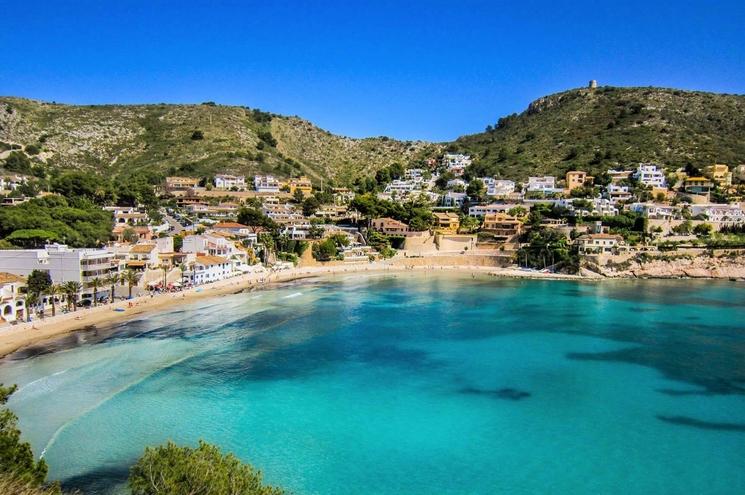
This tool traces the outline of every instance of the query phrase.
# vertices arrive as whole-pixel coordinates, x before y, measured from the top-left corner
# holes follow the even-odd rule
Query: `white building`
[[[9,191],[13,191],[17,189],[22,185],[28,183],[28,178],[24,176],[16,175],[7,175],[5,176],[0,176],[0,190]]]
[[[452,189],[456,188],[465,190],[467,186],[467,184],[464,180],[460,179],[450,179],[446,184],[446,188],[448,189]]]
[[[714,222],[737,224],[745,222],[745,213],[739,204],[693,204],[690,206],[692,215],[695,216],[702,214],[706,215],[707,220]]]
[[[20,291],[21,287],[26,286],[26,279],[18,275],[4,272],[0,272],[0,324],[10,323],[24,318],[25,308],[24,296]]]
[[[609,200],[615,203],[621,201],[629,201],[632,197],[629,186],[623,185],[619,185],[611,183],[607,189],[607,195]]]
[[[229,277],[233,274],[232,264],[230,260],[221,256],[201,255],[197,255],[192,265],[192,271],[187,273],[187,275],[193,285],[200,285],[206,283],[213,282],[225,279]]]
[[[405,196],[412,192],[416,189],[416,184],[409,180],[393,180],[391,183],[387,184],[385,188],[384,193],[392,196],[399,196],[397,197]]]
[[[457,176],[463,175],[465,168],[472,164],[472,161],[470,156],[462,154],[446,153],[442,159],[442,165],[450,172]]]
[[[634,178],[644,185],[655,188],[666,188],[666,180],[663,171],[659,169],[657,165],[649,163],[641,164],[634,173]]]
[[[228,190],[235,188],[240,189],[246,189],[246,183],[245,176],[239,175],[217,174],[214,179],[214,184],[217,189]]]
[[[447,207],[461,207],[465,201],[466,197],[466,193],[461,193],[449,191],[443,195],[442,200],[442,206]]]
[[[258,175],[254,177],[254,189],[258,192],[266,192],[275,193],[280,191],[281,184],[275,177],[267,175],[265,176]]]
[[[45,271],[49,273],[53,283],[58,284],[73,281],[86,285],[94,278],[102,278],[117,270],[118,266],[113,253],[104,249],[73,249],[61,244],[50,244],[43,249],[11,250],[0,250],[0,272],[6,272],[26,277],[34,270]]]
[[[536,176],[534,177],[529,177],[526,186],[526,190],[530,192],[534,192],[551,193],[557,192],[556,185],[556,178],[552,176]]]
[[[644,216],[653,219],[677,219],[682,217],[681,208],[677,206],[653,203],[634,203],[628,206],[628,210],[640,213]]]
[[[512,208],[521,207],[526,210],[530,210],[530,205],[520,204],[490,204],[488,205],[477,205],[469,207],[469,216],[476,217],[482,217],[488,214],[508,213]]]
[[[493,197],[506,196],[514,192],[515,190],[515,182],[510,180],[506,180],[491,178],[482,178],[487,190],[486,194]]]

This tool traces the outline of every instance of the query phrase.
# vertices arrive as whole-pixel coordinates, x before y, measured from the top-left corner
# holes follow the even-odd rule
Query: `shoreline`
[[[248,274],[206,284],[179,292],[154,295],[146,295],[88,308],[82,308],[70,313],[59,314],[34,321],[0,328],[0,359],[26,347],[52,341],[78,331],[122,323],[146,314],[171,309],[175,306],[205,298],[239,293],[254,288],[270,288],[275,284],[304,279],[349,274],[371,274],[421,272],[452,272],[478,274],[502,278],[589,281],[626,278],[631,279],[636,277],[611,277],[561,274],[522,270],[514,267],[503,268],[490,266],[456,265],[411,265],[387,261],[362,264],[302,267],[296,267],[288,270],[273,272],[267,271]]]

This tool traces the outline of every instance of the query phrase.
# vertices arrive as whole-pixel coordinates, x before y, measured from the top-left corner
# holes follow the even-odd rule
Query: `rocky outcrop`
[[[670,278],[712,278],[745,280],[745,257],[741,256],[735,257],[710,257],[706,256],[688,257],[672,257],[668,256],[655,259],[635,259],[616,265],[594,266],[593,268],[606,277]]]

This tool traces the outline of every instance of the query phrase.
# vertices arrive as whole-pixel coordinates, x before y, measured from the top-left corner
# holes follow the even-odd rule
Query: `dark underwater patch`
[[[467,395],[477,395],[490,397],[496,399],[518,401],[532,396],[529,392],[507,387],[498,389],[481,389],[470,387],[459,389],[459,393]]]
[[[745,423],[711,422],[684,416],[674,416],[656,415],[659,420],[674,424],[708,430],[725,431],[740,432],[745,433]]]
[[[123,465],[121,466],[107,466],[87,471],[78,475],[67,478],[61,482],[63,490],[79,490],[85,494],[107,493],[114,487],[127,481],[129,473],[129,465]]]

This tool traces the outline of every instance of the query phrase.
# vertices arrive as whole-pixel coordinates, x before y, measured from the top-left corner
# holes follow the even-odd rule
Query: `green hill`
[[[422,142],[404,142],[385,138],[353,139],[331,134],[299,118],[274,115],[242,107],[216,105],[211,103],[196,105],[113,105],[75,106],[4,97],[0,99],[0,154],[14,146],[28,147],[33,160],[42,161],[52,168],[70,168],[96,171],[108,174],[145,169],[161,173],[200,176],[223,172],[247,174],[273,173],[283,177],[304,174],[312,178],[347,182],[396,162],[407,163],[437,151],[437,146]]]
[[[461,137],[449,145],[449,149],[471,153],[478,161],[478,171],[486,174],[520,178],[539,174],[562,175],[571,169],[582,169],[596,174],[610,168],[651,161],[671,166],[684,166],[687,162],[699,167],[715,163],[738,164],[745,163],[745,96],[653,88],[627,88],[602,87],[595,89],[575,89],[535,100],[523,113],[502,118],[485,132]]]
[[[477,175],[495,175],[520,179],[532,174],[561,175],[569,169],[582,169],[593,173],[650,160],[672,166],[745,163],[745,96],[653,88],[625,88],[603,87],[595,89],[576,89],[537,99],[523,112],[502,118],[485,132],[462,137],[451,143],[437,144],[418,141],[400,141],[384,137],[356,139],[331,134],[300,118],[275,115],[248,108],[207,103],[198,105],[117,105],[73,106],[10,97],[0,98],[0,159],[7,156],[11,147],[24,148],[33,161],[43,162],[51,168],[69,168],[89,170],[111,175],[126,171],[149,170],[164,174],[203,176],[223,172],[247,174],[272,173],[283,177],[304,174],[314,179],[346,184],[396,162],[406,165],[417,164],[448,149],[473,154]]]

